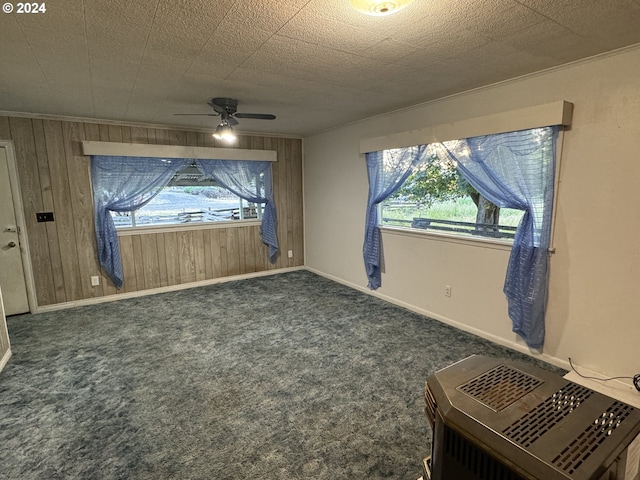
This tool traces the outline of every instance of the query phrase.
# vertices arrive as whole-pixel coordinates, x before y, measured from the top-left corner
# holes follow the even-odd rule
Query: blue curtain
[[[404,148],[366,153],[366,161],[368,173],[369,187],[365,224],[365,235],[363,249],[364,262],[368,281],[368,288],[373,290],[381,287],[381,261],[382,255],[380,233],[378,222],[378,204],[383,201],[397,191],[419,163],[424,161],[427,154],[427,145],[422,145]]]
[[[91,162],[91,176],[94,200],[95,226],[99,261],[102,267],[118,290],[123,286],[123,273],[117,232],[110,212],[130,212],[142,207],[157,195],[179,169],[189,165],[192,161],[185,159],[173,159],[103,156],[93,156]]]
[[[550,237],[554,194],[555,159],[555,146],[558,127],[546,127],[536,129],[484,136],[444,143],[445,150],[456,163],[460,172],[475,189],[499,207],[523,210],[524,214],[516,233],[509,261],[504,287],[504,292],[508,300],[508,311],[513,324],[513,331],[522,337],[530,348],[542,348],[546,329],[544,319],[548,286],[548,272]]]
[[[259,203],[266,203],[261,225],[261,234],[263,242],[269,246],[269,256],[271,263],[275,263],[277,253],[279,248],[276,234],[277,218],[272,186],[271,162],[265,161],[200,160],[196,160],[196,164],[199,170],[206,174],[211,176],[223,186],[238,196],[250,202]]]

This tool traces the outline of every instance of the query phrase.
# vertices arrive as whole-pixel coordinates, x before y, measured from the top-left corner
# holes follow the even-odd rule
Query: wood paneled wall
[[[97,258],[88,157],[82,155],[81,144],[83,140],[215,147],[219,146],[211,135],[201,132],[15,117],[0,117],[0,138],[14,141],[38,305],[43,306],[126,292],[138,291],[234,275],[303,265],[302,152],[301,140],[295,139],[254,136],[238,136],[237,148],[277,150],[279,160],[273,164],[273,186],[278,218],[277,230],[280,252],[276,263],[272,264],[267,260],[268,250],[259,237],[259,226],[254,225],[218,227],[165,233],[121,235],[120,241],[125,279],[123,288],[118,291],[101,271]],[[55,222],[36,223],[36,212],[54,212]],[[101,276],[100,286],[91,286],[90,276]],[[294,253],[292,259],[286,254],[290,250]]]

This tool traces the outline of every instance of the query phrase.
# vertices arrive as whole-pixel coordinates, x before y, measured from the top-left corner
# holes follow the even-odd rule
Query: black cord
[[[572,358],[568,357],[569,363],[573,371],[581,377],[587,379],[592,379],[605,382],[607,381],[619,379],[625,379],[632,380],[634,386],[639,393],[640,391],[640,373],[633,376],[634,377],[628,376],[619,376],[603,378],[584,375],[577,371],[572,362]]]

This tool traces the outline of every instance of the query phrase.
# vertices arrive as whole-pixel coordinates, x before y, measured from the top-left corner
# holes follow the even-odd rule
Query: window
[[[363,257],[369,288],[374,290],[382,286],[382,238],[380,226],[391,224],[394,217],[397,224],[412,225],[416,218],[435,218],[433,210],[421,211],[415,207],[431,199],[431,195],[409,200],[409,195],[418,189],[409,187],[416,179],[410,177],[434,163],[453,176],[451,169],[440,159],[450,159],[465,180],[487,199],[499,206],[513,208],[523,212],[511,246],[503,290],[508,300],[508,312],[513,324],[513,331],[520,335],[530,348],[541,348],[544,343],[545,327],[544,320],[548,286],[549,255],[551,244],[555,189],[555,177],[561,142],[556,142],[563,127],[571,124],[572,104],[563,101],[459,122],[433,126],[360,141],[360,152],[365,154],[369,186],[365,222]],[[430,207],[442,202],[449,202],[453,198],[440,198],[436,195]],[[506,223],[506,213],[502,209],[497,221]],[[426,145],[423,139],[438,139],[446,140]],[[477,222],[470,222],[472,231],[481,230]],[[413,212],[402,212],[401,207],[413,208]],[[444,224],[445,229],[459,226]],[[457,135],[469,131],[472,135]],[[411,145],[399,149],[396,145]],[[392,215],[393,208],[401,212]],[[462,222],[455,217],[450,222]],[[400,191],[405,183],[404,196]]]
[[[91,176],[97,249],[100,264],[118,290],[122,287],[124,279],[117,232],[113,211],[132,215],[131,225],[135,224],[135,214],[140,218],[142,209],[168,187],[179,187],[181,182],[203,180],[215,178],[218,186],[222,186],[242,198],[255,203],[255,216],[261,219],[260,237],[268,247],[269,261],[274,264],[279,250],[276,231],[277,215],[272,188],[271,162],[267,160],[228,160],[175,157],[175,148],[171,157],[159,156],[156,148],[156,156],[145,157],[135,156],[116,156],[106,148],[108,155],[91,154]],[[239,203],[238,217],[244,216],[244,203]],[[194,210],[190,204],[187,208],[192,218]],[[145,150],[151,146],[143,146]]]
[[[215,180],[199,171],[194,164],[179,170],[164,188],[150,201],[142,207],[132,212],[110,212],[117,229],[136,227],[170,225],[179,225],[255,219],[262,219],[264,208],[264,203],[253,203],[241,198],[222,186]],[[264,181],[264,175],[260,174],[257,181]]]
[[[495,238],[512,242],[524,212],[521,210],[501,208],[486,199],[462,177],[452,160],[431,148],[425,157],[426,160],[418,164],[396,193],[380,203],[380,225],[403,227],[466,236]]]

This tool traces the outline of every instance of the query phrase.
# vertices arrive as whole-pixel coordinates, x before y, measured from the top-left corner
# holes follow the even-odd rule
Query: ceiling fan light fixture
[[[222,121],[216,128],[215,132],[213,133],[213,137],[219,140],[221,140],[227,143],[231,143],[236,140],[236,136],[231,126],[226,121]]]
[[[397,12],[409,5],[414,0],[350,0],[351,6],[356,10],[367,15],[378,16],[383,16],[392,14]]]

